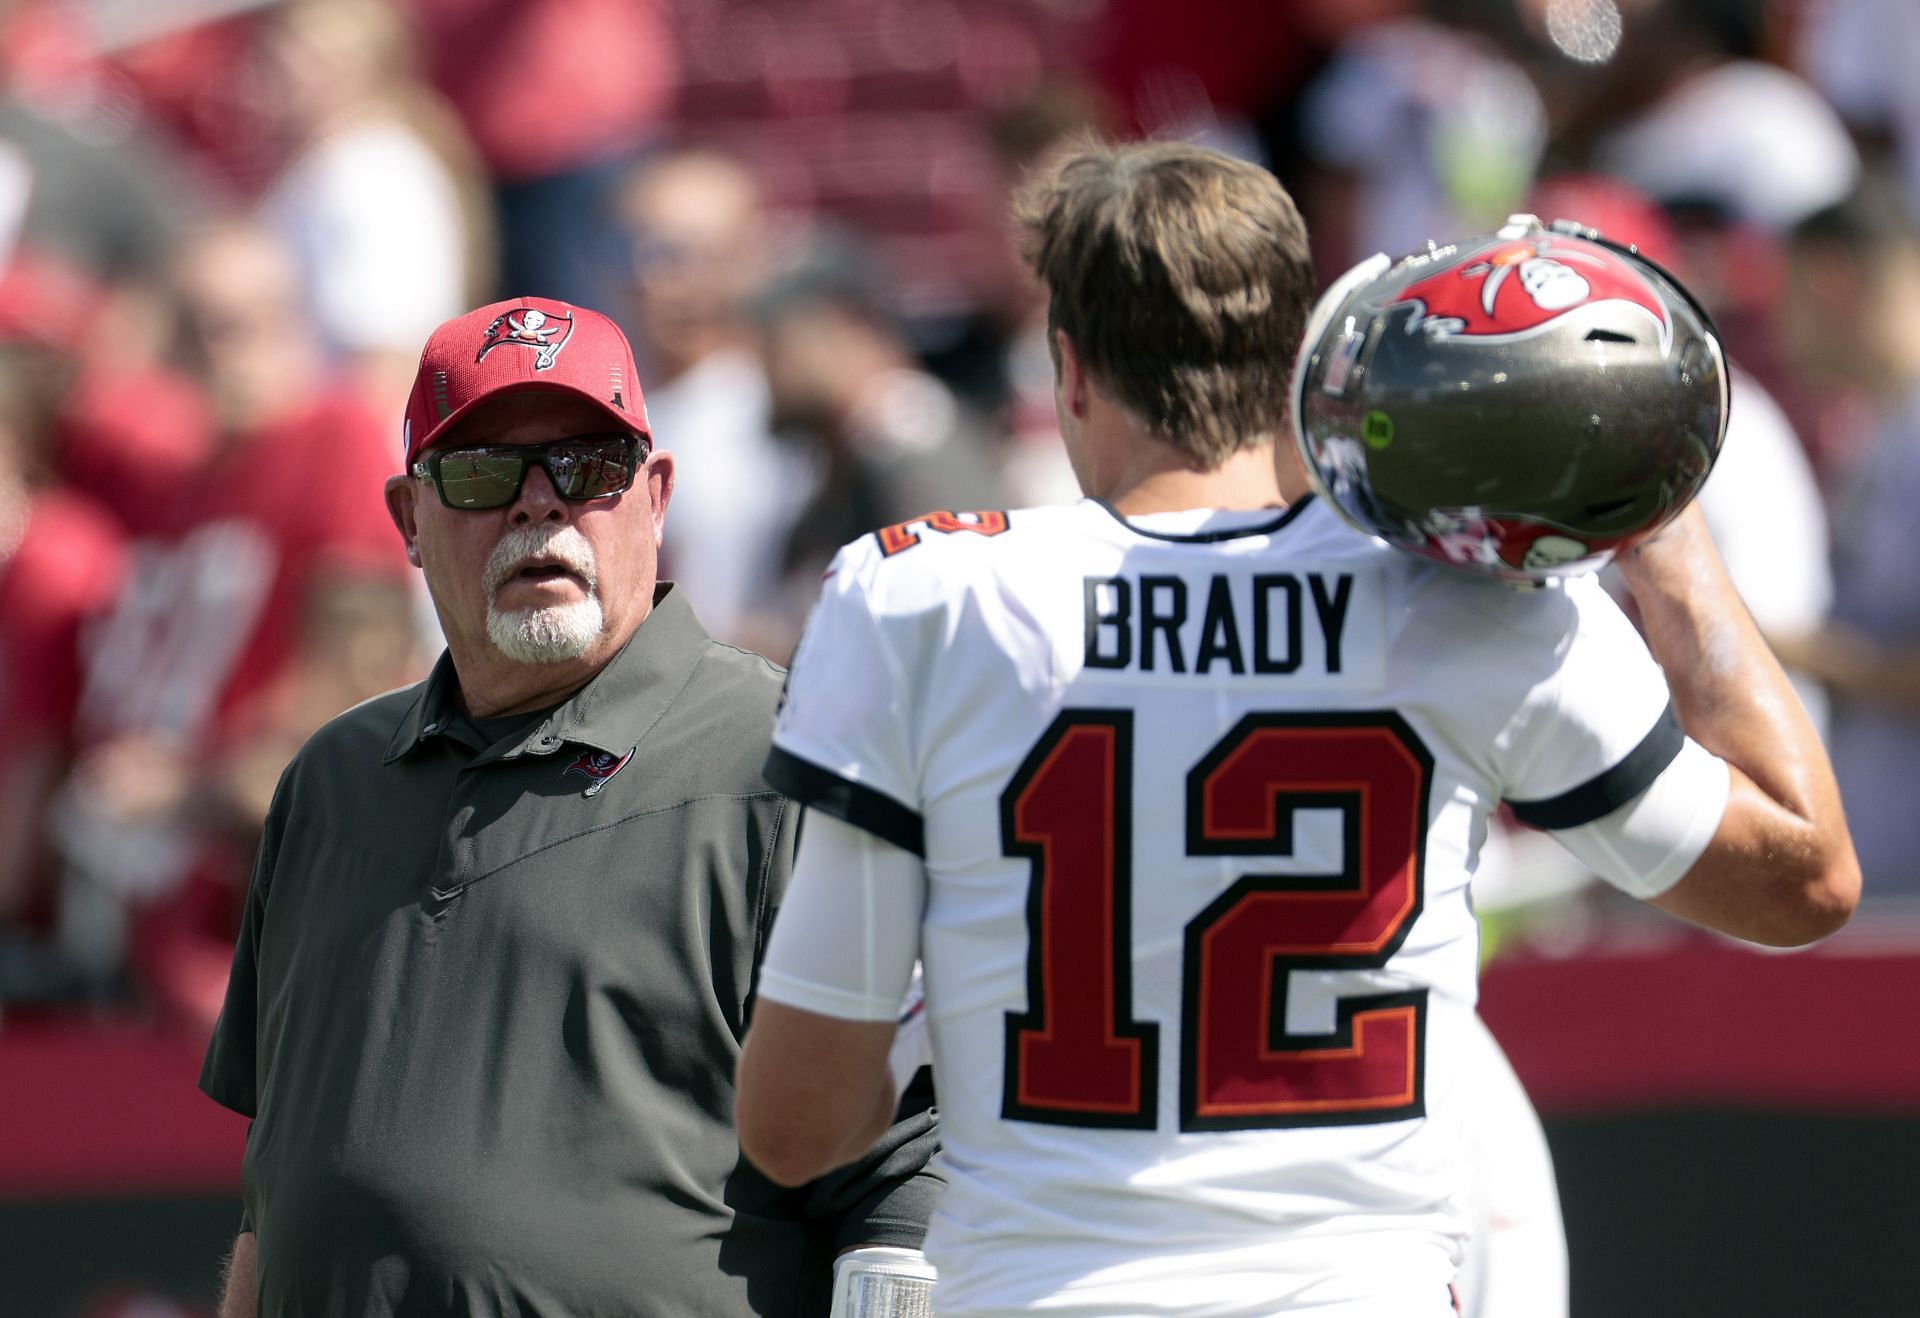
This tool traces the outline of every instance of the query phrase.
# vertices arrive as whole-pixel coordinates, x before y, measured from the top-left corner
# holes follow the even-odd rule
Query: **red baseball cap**
[[[630,344],[615,322],[599,312],[544,298],[523,297],[487,305],[439,325],[426,343],[406,407],[404,429],[404,467],[408,467],[475,406],[498,393],[545,390],[577,396],[599,406],[620,428],[651,436]]]

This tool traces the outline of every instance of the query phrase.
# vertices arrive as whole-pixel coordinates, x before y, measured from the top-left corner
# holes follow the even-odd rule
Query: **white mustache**
[[[537,526],[511,529],[498,541],[485,566],[484,584],[489,597],[533,559],[551,558],[583,579],[590,595],[597,586],[596,562],[591,544],[578,529],[570,525],[554,526],[542,524]]]

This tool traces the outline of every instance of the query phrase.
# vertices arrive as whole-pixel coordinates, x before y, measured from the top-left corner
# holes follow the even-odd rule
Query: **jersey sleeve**
[[[870,552],[859,541],[836,556],[793,660],[767,766],[767,778],[779,790],[810,807],[866,831],[913,855],[924,855],[924,825],[912,737],[910,676],[911,620],[882,618],[875,606]]]
[[[1716,829],[1728,798],[1729,776],[1725,764],[1686,737],[1675,716],[1665,678],[1632,625],[1592,577],[1567,582],[1553,673],[1533,691],[1504,742],[1503,795],[1519,821],[1550,832],[1604,878],[1638,897],[1657,895],[1679,879],[1704,850]]]

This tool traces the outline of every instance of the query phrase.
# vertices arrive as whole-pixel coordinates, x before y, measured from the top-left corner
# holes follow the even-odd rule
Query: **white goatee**
[[[489,556],[483,577],[488,596],[486,627],[490,641],[509,658],[517,662],[541,664],[567,662],[584,654],[601,632],[605,619],[597,593],[597,575],[592,546],[576,527],[543,525],[512,529],[503,536]],[[583,579],[587,597],[574,603],[507,611],[499,608],[494,600],[499,589],[533,558],[552,558]]]

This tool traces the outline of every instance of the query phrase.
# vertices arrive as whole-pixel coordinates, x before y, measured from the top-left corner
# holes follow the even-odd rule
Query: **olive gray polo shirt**
[[[904,1119],[867,1163],[808,1188],[781,1191],[742,1163],[732,1123],[734,1068],[759,954],[790,869],[799,810],[761,777],[782,675],[763,658],[711,642],[678,592],[667,586],[626,649],[570,700],[487,746],[460,713],[446,656],[426,683],[363,703],[318,731],[283,775],[265,828],[225,1003],[199,1082],[213,1099],[252,1118],[244,1163],[244,1203],[257,1239],[261,1313],[279,1318],[385,1318],[402,1315],[742,1315],[810,1312],[835,1247],[858,1242],[917,1245],[935,1186],[920,1172],[934,1145],[927,1112]]]

